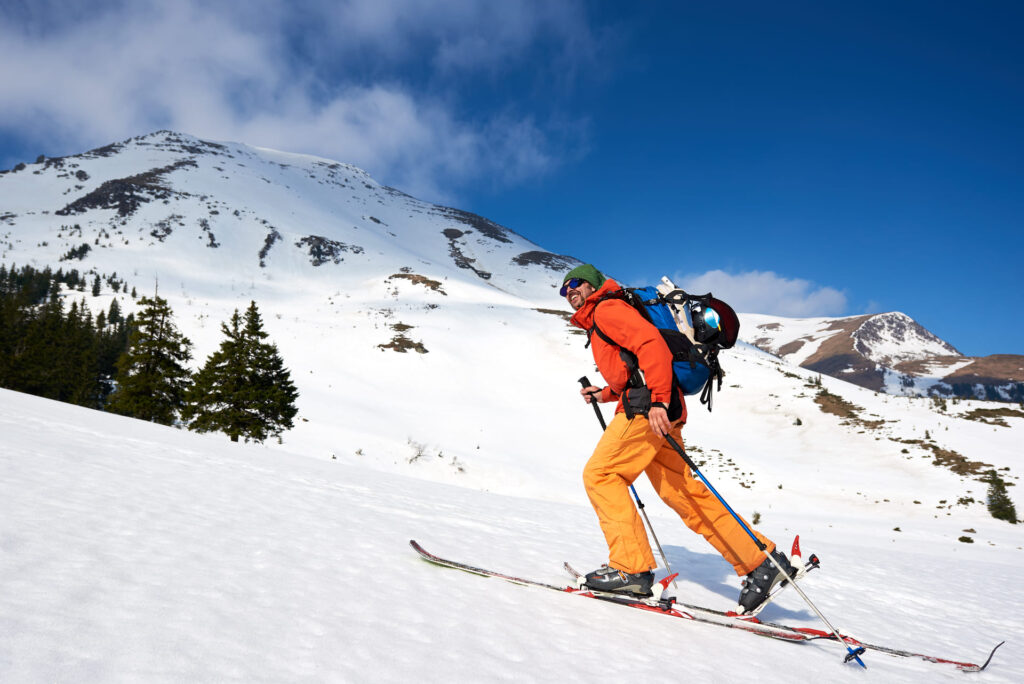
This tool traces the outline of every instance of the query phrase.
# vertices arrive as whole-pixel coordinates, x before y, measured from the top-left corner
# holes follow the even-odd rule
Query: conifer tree
[[[107,319],[111,325],[116,324],[124,320],[120,310],[120,305],[115,297],[111,302],[107,315]]]
[[[190,373],[184,364],[191,359],[191,342],[178,331],[173,321],[173,314],[166,300],[154,295],[153,299],[142,297],[139,302],[144,308],[139,312],[129,337],[128,349],[117,361],[116,391],[110,396],[109,411],[167,425],[172,424],[183,403],[185,393],[191,381]]]
[[[989,485],[987,506],[990,513],[994,518],[1004,520],[1013,524],[1017,524],[1017,515],[1015,506],[1007,491],[1005,482],[993,468],[986,472],[984,479]]]
[[[83,301],[80,306],[73,302],[68,316],[63,319],[61,338],[61,353],[50,362],[61,381],[61,392],[56,398],[62,401],[95,408],[100,408],[103,394],[98,372],[98,340],[91,314]]]
[[[217,351],[210,355],[189,391],[183,415],[191,429],[199,432],[222,431],[235,442],[240,438],[261,442],[270,436],[277,436],[293,426],[292,421],[297,412],[295,405],[298,393],[274,344],[265,341],[267,337],[256,303],[252,301],[243,318],[236,309],[228,323],[222,324],[221,328],[226,338]]]

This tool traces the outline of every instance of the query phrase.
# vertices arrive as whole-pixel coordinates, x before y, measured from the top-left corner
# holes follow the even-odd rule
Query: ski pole
[[[806,594],[787,572],[783,569],[780,563],[772,554],[767,552],[766,545],[758,539],[741,518],[735,512],[700,471],[695,464],[671,435],[666,435],[666,439],[693,471],[752,539],[760,551],[766,555],[780,572],[786,578],[807,604],[817,615],[828,628],[840,643],[846,646],[848,653],[843,662],[854,660],[862,667],[866,669],[866,666],[860,657],[866,650],[862,647],[853,649],[814,604]]]
[[[630,484],[629,488],[636,502],[638,508],[653,539],[667,571],[670,576],[673,574],[664,552],[656,535],[645,511],[645,507],[632,484]],[[591,404],[603,431],[607,429],[606,423],[594,397],[591,395]],[[589,380],[585,375],[578,380],[584,389],[592,385]],[[673,588],[678,588],[675,580],[673,578],[672,582]]]

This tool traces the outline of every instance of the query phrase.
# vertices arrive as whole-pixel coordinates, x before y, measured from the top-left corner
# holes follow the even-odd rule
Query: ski
[[[673,608],[674,600],[670,599],[657,600],[601,592],[573,587],[555,585],[493,571],[439,557],[427,551],[414,540],[410,540],[410,544],[423,559],[433,564],[462,571],[481,576],[499,578],[519,585],[532,586],[586,597],[679,618],[734,628],[777,639],[796,642],[809,641],[821,638],[815,635],[804,634],[795,629],[783,626],[735,620],[724,614],[717,611],[702,609],[695,611]],[[670,578],[661,581],[667,584]]]
[[[458,570],[484,577],[493,577],[524,586],[531,586],[585,597],[678,618],[742,630],[761,636],[792,642],[827,641],[837,642],[835,635],[818,629],[790,626],[761,621],[755,617],[675,602],[674,598],[644,598],[600,592],[571,586],[561,586],[506,574],[439,557],[427,551],[416,540],[410,540],[410,544],[422,559],[435,565]],[[845,645],[876,651],[894,656],[916,658],[935,663],[949,664],[965,672],[980,672],[989,665],[996,650],[1006,642],[1001,642],[994,647],[983,664],[956,661],[894,648],[866,643],[845,635],[841,635]],[[673,577],[661,580],[661,589],[665,588]]]

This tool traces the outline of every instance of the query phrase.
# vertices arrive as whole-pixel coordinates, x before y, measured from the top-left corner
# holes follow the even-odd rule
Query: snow
[[[740,337],[745,341],[752,343],[757,339],[759,346],[777,350],[788,343],[800,341],[801,345],[784,356],[792,365],[799,365],[815,354],[823,342],[835,335],[835,331],[828,328],[838,319],[821,317],[813,318],[787,318],[757,314],[745,313],[739,315],[741,320]]]
[[[858,676],[836,644],[789,644],[432,567],[407,547],[411,537],[438,555],[552,583],[564,582],[563,560],[588,570],[606,561],[606,547],[580,482],[580,471],[599,435],[592,411],[579,400],[576,377],[596,375],[590,353],[558,314],[557,269],[513,263],[514,255],[542,248],[509,231],[501,243],[417,200],[382,187],[354,166],[233,144],[167,177],[180,198],[147,204],[123,222],[112,209],[59,217],[52,213],[102,183],[181,160],[181,152],[158,134],[127,144],[112,157],[68,158],[90,176],[85,182],[38,163],[0,177],[0,201],[17,217],[0,222],[0,262],[114,272],[147,295],[156,281],[195,348],[196,367],[220,344],[220,323],[254,299],[300,391],[298,418],[281,443],[244,445],[0,390],[0,682],[363,681],[596,681],[610,678],[787,681],[804,676],[846,682]],[[923,440],[998,469],[1010,486],[1019,483],[1022,418],[1006,417],[1007,428],[965,419],[985,402],[951,401],[943,411],[929,400],[879,394],[824,376],[824,388],[854,405],[862,423],[823,413],[808,382],[817,375],[796,366],[821,340],[783,360],[742,343],[721,356],[727,379],[710,414],[693,397],[683,439],[705,474],[732,506],[785,548],[796,533],[823,564],[805,583],[806,591],[838,628],[866,641],[977,663],[999,639],[1010,640],[983,676],[987,682],[1024,682],[1024,666],[1011,646],[1020,640],[1024,527],[992,519],[984,507],[986,484],[938,466]],[[636,484],[688,603],[729,610],[738,596],[738,580],[720,557],[679,522],[642,478]],[[887,682],[960,680],[952,667],[868,653],[869,673]],[[317,268],[297,241],[311,234],[364,248]],[[764,611],[768,620],[819,628],[817,617],[793,594]],[[100,297],[65,292],[98,313],[116,296],[125,315],[138,305],[105,287]],[[429,353],[384,351],[400,322]],[[456,265],[445,229],[466,232],[457,245],[489,279]],[[834,319],[806,319],[784,341],[813,335]],[[59,256],[85,240],[94,246],[83,262],[58,262]],[[405,268],[440,284],[442,292],[396,277]],[[161,243],[149,231],[171,215],[175,230]],[[283,236],[258,266],[270,225]],[[206,219],[221,248],[208,249],[199,219]],[[84,235],[68,236],[59,226],[79,223]],[[743,314],[744,330],[755,330],[756,314]]]
[[[5,682],[212,681],[595,681],[618,676],[646,682],[674,679],[783,681],[811,677],[847,682],[863,675],[844,663],[838,645],[785,643],[442,569],[420,561],[406,543],[413,537],[438,554],[555,584],[566,580],[558,567],[564,558],[584,568],[603,562],[603,541],[578,485],[561,501],[507,496],[287,453],[283,448],[240,444],[0,390],[0,502],[0,680]],[[976,662],[1000,639],[1010,640],[985,675],[985,682],[1021,682],[1024,669],[1011,644],[1024,636],[1024,620],[1011,608],[1022,600],[1020,530],[982,515],[959,516],[957,524],[978,528],[978,544],[950,543],[944,520],[848,499],[793,505],[818,488],[823,472],[808,470],[785,487],[785,506],[758,495],[758,506],[768,505],[761,528],[781,541],[800,531],[805,552],[818,552],[824,568],[806,578],[804,589],[838,628],[865,641]],[[642,490],[673,569],[682,573],[679,594],[688,602],[728,609],[737,595],[737,581],[724,561]],[[952,681],[965,676],[946,666],[870,653],[864,659],[880,682]],[[765,619],[818,628],[820,624],[793,592],[765,610]],[[718,490],[745,509],[753,503],[746,491],[719,477]],[[919,492],[912,479],[890,483],[891,497]],[[855,471],[823,452],[838,482]]]

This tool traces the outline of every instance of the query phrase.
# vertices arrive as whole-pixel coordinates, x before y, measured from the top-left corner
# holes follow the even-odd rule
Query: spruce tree
[[[1017,515],[1014,503],[1008,493],[1005,482],[993,468],[986,472],[984,479],[989,485],[987,496],[987,506],[990,513],[994,518],[1007,521],[1013,524],[1017,524]]]
[[[190,373],[184,364],[191,359],[191,342],[178,331],[173,321],[173,314],[166,300],[154,295],[153,299],[142,297],[138,303],[144,307],[137,317],[129,337],[128,349],[117,361],[116,389],[110,397],[109,410],[116,413],[163,424],[172,424],[184,401],[185,393],[191,381]]]
[[[83,301],[79,307],[74,302],[68,315],[63,321],[63,328],[61,338],[61,354],[51,362],[61,381],[61,389],[58,400],[93,408],[100,408],[103,394],[102,387],[99,381],[98,362],[98,338],[91,314]]]
[[[120,305],[115,297],[111,302],[107,315],[107,319],[111,325],[124,321],[124,320],[120,310]]]
[[[217,351],[210,355],[189,391],[183,415],[191,429],[199,432],[222,431],[234,442],[240,438],[261,442],[270,436],[277,436],[293,426],[292,421],[297,412],[295,405],[298,393],[274,344],[269,344],[256,303],[252,301],[243,318],[236,309],[228,323],[222,324],[221,328],[226,338]]]

